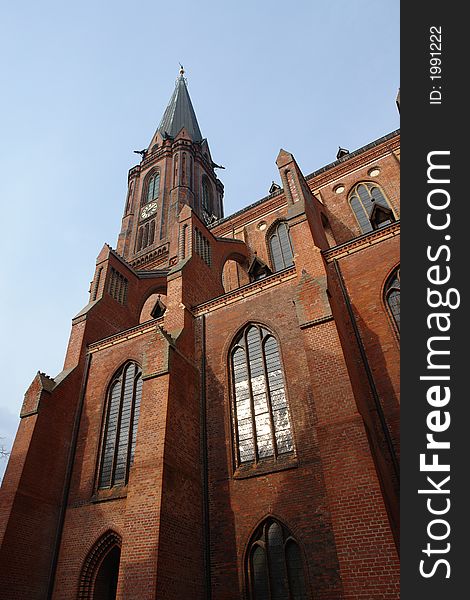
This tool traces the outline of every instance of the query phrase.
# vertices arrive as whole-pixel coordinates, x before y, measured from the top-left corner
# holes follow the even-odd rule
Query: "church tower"
[[[163,268],[176,263],[178,241],[175,237],[178,216],[184,206],[188,204],[204,223],[209,224],[223,217],[223,187],[214,170],[217,166],[212,160],[207,140],[202,136],[188,91],[183,67],[181,67],[174,91],[157,129],[153,136],[147,149],[141,151],[142,160],[140,164],[129,171],[127,200],[117,250],[136,269]]]
[[[276,161],[282,186],[272,183],[268,195],[227,218],[223,214],[223,187],[198,124],[182,67],[170,101],[140,163],[131,169],[121,229],[115,249],[105,244],[97,257],[87,305],[74,317],[62,372],[53,377],[39,371],[24,396],[18,431],[0,493],[0,599],[11,600],[348,600],[399,600],[398,539],[398,357],[400,290],[399,247],[399,133],[393,132],[305,177],[292,153],[281,149]]]

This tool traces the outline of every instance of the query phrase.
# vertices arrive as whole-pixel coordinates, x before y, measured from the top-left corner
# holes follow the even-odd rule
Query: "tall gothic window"
[[[292,247],[289,232],[286,223],[281,222],[276,225],[273,231],[271,231],[268,238],[273,266],[273,271],[278,271],[294,265]]]
[[[212,195],[211,191],[210,184],[206,176],[203,176],[202,181],[202,206],[205,211],[211,214],[212,208]]]
[[[231,349],[231,357],[233,400],[233,416],[237,464],[256,463],[267,458],[273,458],[293,452],[293,441],[278,343],[270,331],[260,325],[249,325],[237,337]]]
[[[158,198],[159,194],[160,180],[160,174],[161,173],[157,172],[152,175],[148,181],[147,187],[147,191],[144,203],[148,203]]]
[[[256,531],[249,546],[247,554],[247,570],[248,594],[250,600],[308,600],[300,550],[296,541],[288,529],[275,520],[270,518],[260,525]]]
[[[356,217],[362,233],[366,233],[383,227],[395,221],[395,217],[387,199],[383,191],[377,184],[369,182],[360,182],[351,191],[349,195],[349,201],[352,209]]]
[[[399,334],[400,328],[400,270],[398,267],[389,278],[384,291],[384,297],[389,313],[396,328]]]
[[[142,391],[142,375],[140,367],[135,362],[128,362],[120,369],[113,378],[108,390],[106,406],[106,415],[104,429],[98,487],[105,488],[126,484],[128,480],[129,470],[133,463]]]

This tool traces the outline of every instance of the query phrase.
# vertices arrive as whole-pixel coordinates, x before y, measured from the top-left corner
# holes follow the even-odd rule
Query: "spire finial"
[[[180,63],[179,62],[180,68],[179,72],[180,76],[183,76],[185,72],[182,64]]]

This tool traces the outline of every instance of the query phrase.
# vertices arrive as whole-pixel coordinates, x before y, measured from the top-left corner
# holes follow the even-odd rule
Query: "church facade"
[[[399,136],[398,130],[351,153],[341,148],[335,162],[304,176],[291,153],[281,150],[276,160],[282,185],[273,184],[266,197],[226,218],[223,213],[223,185],[217,176],[207,140],[202,137],[182,70],[163,118],[139,164],[130,170],[121,231],[115,250],[106,244],[98,255],[88,304],[73,320],[63,371],[54,378],[39,372],[24,396],[20,424],[0,493],[0,595],[3,599],[268,600],[399,599],[398,535],[400,257]]]

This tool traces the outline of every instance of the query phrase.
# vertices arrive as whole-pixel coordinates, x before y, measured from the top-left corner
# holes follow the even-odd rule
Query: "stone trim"
[[[334,320],[333,314],[329,314],[312,320],[304,323],[299,324],[300,328],[300,329],[304,329],[327,322]]]
[[[322,251],[322,255],[327,263],[331,263],[334,259],[339,259],[396,236],[400,234],[400,221],[396,221],[388,226],[362,235],[348,242],[339,245],[327,250]]]
[[[252,296],[265,290],[278,285],[286,281],[296,278],[297,275],[295,266],[278,272],[264,279],[246,285],[231,291],[214,299],[196,306],[192,308],[193,315],[197,317],[208,313],[231,304],[245,298]]]
[[[142,381],[145,381],[151,379],[157,378],[170,373],[170,371],[167,367],[158,371],[151,373],[147,375],[142,375]]]
[[[391,153],[400,146],[399,130],[397,130],[367,145],[324,167],[305,176],[308,183],[316,189],[325,185],[328,181],[337,179],[352,171],[356,170],[358,166],[364,166],[364,155],[365,153],[368,161],[373,161],[381,157]],[[385,144],[388,140],[391,143]]]
[[[159,326],[163,321],[163,317],[151,321],[147,321],[139,325],[120,332],[92,343],[88,345],[87,352],[89,355],[128,340],[153,331],[157,331],[161,333]]]

